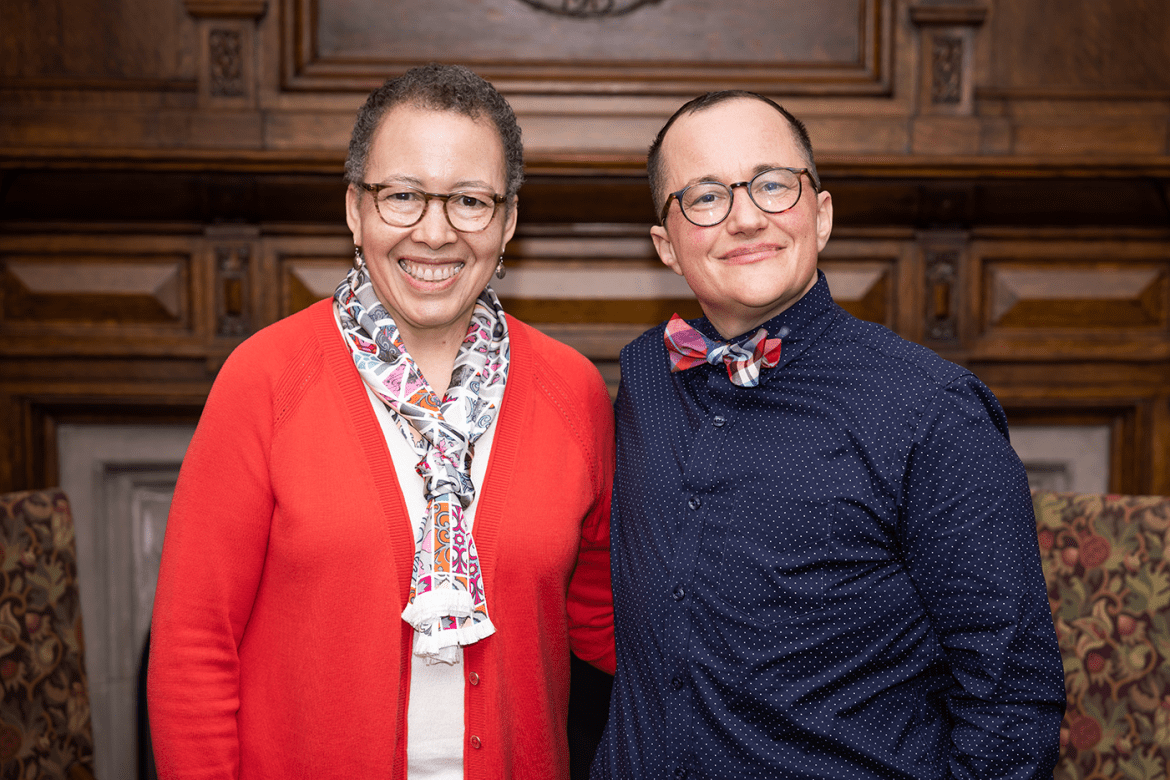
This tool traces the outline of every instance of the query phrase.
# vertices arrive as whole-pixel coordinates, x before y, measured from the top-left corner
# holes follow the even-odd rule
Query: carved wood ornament
[[[957,323],[954,306],[959,254],[957,250],[947,249],[937,249],[926,252],[927,310],[926,333],[931,340],[949,340],[957,337]]]
[[[963,40],[957,36],[935,35],[933,39],[932,52],[932,81],[931,98],[933,103],[959,103],[962,95],[963,79]]]
[[[661,2],[661,0],[521,0],[526,4],[543,11],[563,16],[582,18],[588,18],[624,15],[633,11],[640,7]]]
[[[238,30],[228,29],[212,29],[209,34],[210,88],[211,94],[218,96],[239,96],[245,94],[242,55],[242,35]]]

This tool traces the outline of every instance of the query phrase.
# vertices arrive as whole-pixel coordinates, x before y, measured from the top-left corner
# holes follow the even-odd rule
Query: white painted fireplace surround
[[[61,487],[68,494],[75,524],[79,583],[95,747],[95,775],[98,780],[131,780],[137,776],[137,681],[141,655],[149,627],[166,519],[179,467],[194,430],[193,426],[157,425],[62,425],[58,429],[58,455]]]

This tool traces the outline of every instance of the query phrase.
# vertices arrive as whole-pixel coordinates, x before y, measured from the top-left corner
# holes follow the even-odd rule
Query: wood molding
[[[1151,491],[1150,454],[1154,443],[1149,433],[1150,407],[1149,399],[1137,397],[1077,396],[1050,397],[1041,402],[1031,398],[1018,396],[1011,390],[998,390],[993,387],[1011,426],[1024,425],[1078,426],[1105,425],[1110,429],[1109,492],[1124,494],[1143,494]]]
[[[188,14],[196,18],[243,18],[258,19],[267,13],[268,0],[182,0]]]
[[[919,26],[980,26],[985,20],[988,12],[986,7],[981,5],[916,5],[909,8],[911,22]]]
[[[57,426],[66,423],[136,424],[147,423],[196,423],[210,389],[211,381],[195,384],[157,383],[153,386],[103,383],[84,388],[73,386],[44,387],[30,392],[0,390],[0,413],[13,423],[6,435],[10,442],[0,452],[0,475],[6,484],[0,486],[4,491],[38,489],[57,486],[60,482],[57,448]]]
[[[893,0],[856,0],[856,51],[834,60],[823,55],[808,61],[737,61],[688,56],[671,47],[669,57],[630,59],[628,50],[606,51],[606,37],[593,35],[590,48],[600,51],[592,56],[567,56],[562,60],[550,58],[548,48],[535,57],[486,47],[483,52],[462,55],[458,61],[469,66],[506,94],[683,95],[691,96],[708,90],[740,87],[770,94],[884,96],[891,94],[893,57]],[[322,7],[318,0],[283,0],[282,88],[289,91],[369,91],[385,80],[420,62],[420,56],[399,53],[418,37],[406,18],[395,21],[393,12],[371,20],[370,24],[386,23],[376,55],[359,47],[321,44]],[[518,35],[517,26],[532,25],[530,39],[538,39],[547,28],[548,14],[530,8],[525,16],[510,10],[499,16],[507,34]],[[650,6],[640,9],[639,15],[659,14],[654,30],[698,15]],[[464,38],[474,43],[494,37],[482,29],[459,28],[445,30],[449,45]],[[769,0],[761,0],[759,9],[744,5],[737,18],[766,17],[775,10]],[[823,46],[809,48],[820,52],[841,45],[835,40],[826,40]],[[815,19],[809,21],[810,35],[827,25]],[[785,26],[761,27],[782,35]],[[813,6],[806,13],[819,13]],[[805,43],[807,34],[796,41]]]

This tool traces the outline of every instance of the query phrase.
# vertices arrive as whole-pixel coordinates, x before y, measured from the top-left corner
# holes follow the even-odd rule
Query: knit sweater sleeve
[[[577,564],[570,583],[567,601],[570,647],[579,658],[610,674],[614,673],[616,664],[613,625],[613,600],[611,584],[609,530],[614,461],[614,427],[612,403],[602,377],[594,365],[581,355],[564,347],[569,353],[556,361],[557,373],[562,373],[569,388],[566,417],[591,467],[594,489],[594,501],[583,521]]]
[[[274,350],[263,350],[255,337],[232,353],[214,384],[183,462],[167,524],[153,615],[148,682],[148,699],[155,759],[161,779],[239,777],[237,714],[239,706],[239,648],[261,578],[274,504],[269,471],[269,456],[282,379],[269,365]]]
[[[606,393],[603,407],[593,411],[591,430],[594,436],[600,476],[596,502],[583,523],[581,545],[577,564],[570,586],[567,604],[570,626],[570,645],[577,656],[610,674],[614,674],[616,665],[613,622],[613,601],[610,566],[610,514],[614,455],[612,410]]]

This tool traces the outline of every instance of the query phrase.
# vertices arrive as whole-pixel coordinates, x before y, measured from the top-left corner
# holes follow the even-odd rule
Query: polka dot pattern
[[[835,304],[822,274],[812,292],[764,326],[785,338],[779,365],[763,372],[759,388],[736,388],[721,369],[705,365],[670,374],[660,325],[622,350],[622,381],[616,404],[618,443],[611,533],[618,661],[609,721],[591,773],[593,780],[644,778],[1051,778],[1065,699],[1063,671],[1040,565],[1033,512],[1024,470],[1009,444],[1005,416],[989,389],[970,373],[882,327],[853,318]],[[704,318],[691,323],[713,339],[719,336]]]

